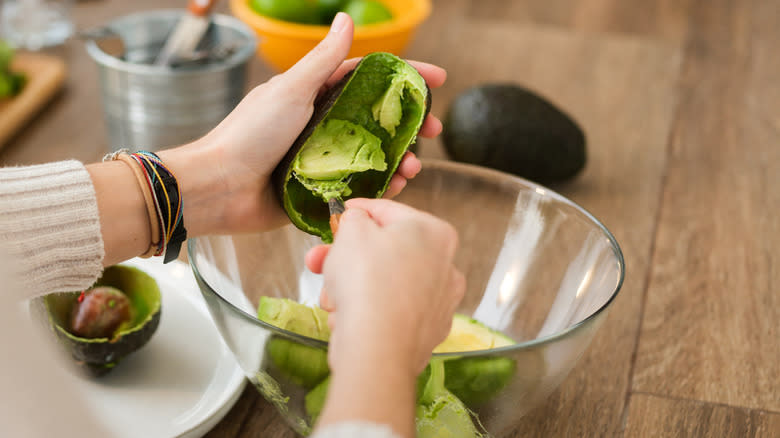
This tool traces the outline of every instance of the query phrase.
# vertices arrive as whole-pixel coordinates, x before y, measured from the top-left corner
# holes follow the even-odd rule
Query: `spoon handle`
[[[335,237],[338,227],[341,214],[344,214],[345,208],[343,201],[339,198],[331,198],[328,202],[330,217],[329,223],[331,228],[332,233]]]
[[[215,0],[189,0],[188,6],[188,10],[194,15],[204,17],[208,15],[213,7],[217,1]]]

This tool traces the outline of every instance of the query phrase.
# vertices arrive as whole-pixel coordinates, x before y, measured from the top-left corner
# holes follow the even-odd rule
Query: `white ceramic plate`
[[[161,321],[157,331],[145,346],[126,358],[110,373],[98,379],[73,375],[84,400],[91,405],[90,409],[109,427],[117,438],[138,438],[201,437],[218,423],[231,408],[243,390],[246,381],[243,373],[232,354],[221,339],[202,298],[190,268],[185,263],[173,262],[166,265],[160,261],[139,258],[123,263],[141,269],[155,278],[160,287],[162,295]]]

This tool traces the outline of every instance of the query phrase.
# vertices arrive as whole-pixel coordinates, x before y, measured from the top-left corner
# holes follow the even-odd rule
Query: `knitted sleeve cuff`
[[[71,160],[48,164],[0,169],[0,246],[10,256],[22,287],[14,289],[20,299],[48,293],[80,290],[90,286],[101,274],[104,251],[95,191],[89,174],[83,164],[77,161]]]
[[[311,438],[400,438],[389,426],[362,421],[347,421],[349,422],[336,423],[326,426],[316,431]]]

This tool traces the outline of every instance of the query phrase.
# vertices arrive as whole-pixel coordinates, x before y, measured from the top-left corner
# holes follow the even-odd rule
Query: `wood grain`
[[[671,127],[680,57],[680,52],[675,47],[640,39],[572,35],[552,28],[518,27],[507,24],[466,20],[453,27],[450,14],[446,23],[431,21],[430,28],[437,38],[420,35],[410,57],[440,64],[449,71],[447,83],[433,94],[433,113],[443,116],[454,95],[467,87],[487,81],[507,81],[527,86],[552,100],[582,125],[588,139],[589,159],[585,172],[573,183],[553,187],[588,208],[614,232],[625,253],[628,269],[627,281],[608,318],[589,350],[558,392],[543,406],[523,420],[516,436],[611,436],[619,432],[628,384],[630,363],[636,340],[641,298],[647,271],[666,157],[666,143]],[[435,157],[445,156],[439,141],[424,141],[420,155]],[[613,365],[603,367],[606,356]]]
[[[780,411],[780,278],[778,249],[780,237],[777,215],[780,210],[780,147],[778,83],[780,63],[776,54],[780,33],[770,16],[777,17],[780,11],[776,2],[721,2],[698,13],[692,23],[698,36],[689,45],[684,66],[681,102],[674,135],[662,210],[633,385],[635,390],[751,408]]]
[[[516,26],[529,24],[559,27],[580,32],[600,34],[607,33],[621,35],[653,37],[655,39],[673,43],[682,43],[687,35],[688,16],[693,6],[694,0],[659,0],[643,2],[632,0],[532,0],[517,1],[495,0],[462,0],[457,9],[460,13],[472,19],[483,20],[493,23],[499,22],[510,23]],[[434,3],[437,9],[447,9],[451,0],[440,0]]]
[[[216,437],[233,438],[254,438],[258,436],[272,438],[297,438],[298,436],[293,430],[284,423],[274,407],[258,394],[250,409],[250,413],[246,417],[238,435],[220,434],[208,434],[208,438]],[[257,393],[256,389],[247,387],[247,390],[252,390]]]
[[[248,418],[255,416],[257,411],[256,406],[257,400],[260,396],[257,390],[250,384],[248,384],[234,406],[222,420],[210,431],[203,438],[226,437],[239,437]],[[273,408],[269,407],[269,411]]]
[[[780,414],[720,405],[714,405],[698,401],[671,399],[640,393],[633,396],[629,405],[625,437],[630,438],[679,437],[729,437],[752,438],[768,438],[780,436]]]
[[[780,61],[780,1],[763,0],[434,0],[434,13],[417,34],[407,56],[443,65],[449,72],[448,84],[434,92],[434,113],[443,116],[450,101],[461,89],[488,80],[514,81],[539,91],[573,116],[586,130],[589,150],[587,169],[572,183],[552,187],[590,210],[614,232],[625,253],[628,268],[625,286],[589,350],[562,385],[543,405],[522,419],[514,437],[573,436],[682,437],[695,436],[779,436],[780,388],[780,273],[777,249],[780,245]],[[0,151],[2,165],[37,163],[69,158],[95,162],[107,151],[96,68],[79,41],[48,51],[67,61],[69,72],[63,92]],[[262,436],[287,438],[295,436],[266,401],[249,385],[233,409],[207,436],[213,438]],[[128,13],[157,8],[182,7],[178,0],[77,2],[73,13],[80,30]],[[271,77],[271,71],[258,58],[250,65],[250,87]],[[420,148],[424,157],[446,157],[439,141],[423,141]]]

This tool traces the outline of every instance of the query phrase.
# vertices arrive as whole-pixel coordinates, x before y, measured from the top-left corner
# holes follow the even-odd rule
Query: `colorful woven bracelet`
[[[132,167],[143,193],[149,215],[152,234],[152,240],[149,250],[141,257],[158,256],[164,255],[164,264],[176,259],[179,255],[182,243],[186,240],[187,232],[183,224],[183,209],[181,193],[176,177],[157,155],[152,152],[144,151],[130,153],[125,148],[105,157],[104,161],[110,159],[123,161]]]
[[[159,220],[160,215],[156,206],[152,186],[144,168],[136,158],[130,155],[128,149],[121,149],[104,157],[102,161],[108,161],[115,160],[123,162],[129,166],[137,180],[145,202],[150,228],[151,241],[148,250],[139,256],[146,259],[157,254],[164,243],[162,235],[164,231]]]
[[[141,151],[131,154],[139,161],[150,178],[152,190],[156,204],[160,213],[160,221],[163,231],[164,246],[161,250],[161,254],[164,253],[164,264],[176,259],[179,255],[182,243],[186,240],[187,232],[183,222],[183,209],[181,193],[176,177],[171,170],[167,168],[160,158],[152,152]]]

